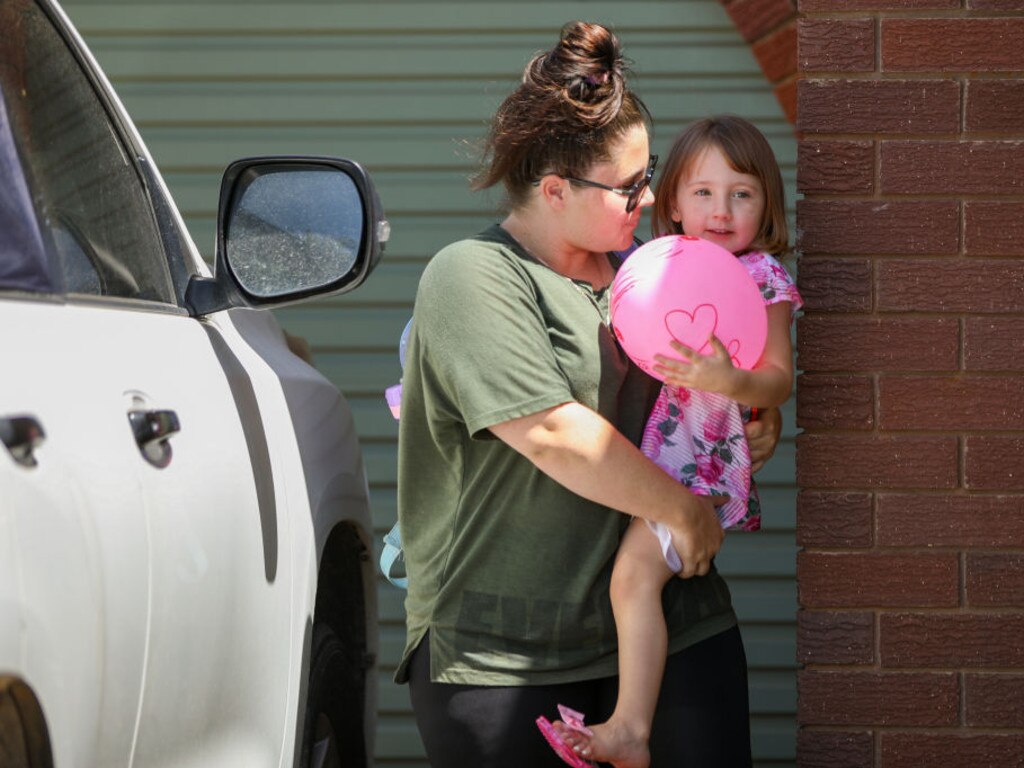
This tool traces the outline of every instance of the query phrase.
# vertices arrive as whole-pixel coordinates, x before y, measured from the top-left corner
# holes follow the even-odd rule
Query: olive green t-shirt
[[[429,630],[433,681],[485,685],[553,684],[616,674],[616,632],[607,592],[614,556],[628,518],[619,512],[587,500],[564,488],[488,431],[488,427],[572,401],[593,408],[637,444],[658,384],[629,362],[607,326],[608,292],[568,279],[535,260],[496,224],[476,237],[444,247],[429,263],[419,285],[405,363],[400,427],[398,508],[408,581],[406,650],[395,679],[406,681],[408,657]],[[729,591],[715,571],[703,578],[671,579],[663,595],[673,652],[735,625]]]

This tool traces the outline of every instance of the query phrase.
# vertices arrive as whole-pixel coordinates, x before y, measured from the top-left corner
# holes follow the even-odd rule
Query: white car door
[[[278,493],[275,473],[252,379],[218,329],[190,318],[149,318],[148,335],[159,342],[135,358],[142,369],[143,412],[172,411],[181,427],[169,441],[172,450],[165,468],[146,467],[141,482],[152,544],[150,639],[134,766],[278,765],[285,736],[287,695],[289,690],[291,550],[284,497]]]
[[[259,428],[259,402],[235,335],[188,316],[181,306],[185,270],[171,234],[158,226],[159,190],[146,186],[143,166],[111,104],[52,19],[30,0],[8,0],[0,13],[5,42],[0,54],[4,109],[0,126],[9,169],[19,169],[23,194],[0,201],[6,221],[36,219],[22,229],[39,236],[9,243],[2,262],[18,267],[0,274],[0,356],[9,366],[0,380],[0,418],[31,417],[46,431],[33,468],[16,463],[17,444],[0,463],[3,488],[0,525],[17,553],[15,600],[21,632],[14,642],[5,629],[0,665],[24,670],[39,697],[54,740],[54,758],[57,765],[278,765],[281,761],[288,683],[290,562],[284,504],[278,503],[266,436]],[[48,269],[49,282],[25,277],[41,264]]]
[[[16,646],[1,650],[0,667],[21,669],[41,701],[54,740],[53,749],[57,765],[126,765],[130,759],[144,670],[148,629],[150,539],[137,470],[137,451],[126,427],[126,400],[115,369],[103,364],[105,340],[90,345],[89,311],[41,299],[20,301],[8,295],[0,300],[0,358],[32,361],[19,376],[4,375],[0,381],[0,419],[32,423],[46,435],[25,462],[14,461],[24,441],[13,435],[10,448],[0,458],[0,527],[5,528],[15,562],[3,619],[17,618],[20,629]]]

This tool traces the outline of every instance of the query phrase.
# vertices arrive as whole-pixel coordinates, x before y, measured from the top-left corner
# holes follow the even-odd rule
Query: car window
[[[0,82],[9,128],[37,214],[42,239],[55,255],[65,293],[110,296],[173,303],[173,293],[165,255],[147,195],[130,153],[122,142],[101,101],[67,44],[43,11],[29,0],[3,0],[0,4],[0,25],[5,39],[0,49]]]
[[[26,183],[14,145],[13,135],[2,95],[0,95],[0,179],[5,180],[0,186],[0,288],[23,291],[40,292],[51,292],[52,286],[45,251]]]

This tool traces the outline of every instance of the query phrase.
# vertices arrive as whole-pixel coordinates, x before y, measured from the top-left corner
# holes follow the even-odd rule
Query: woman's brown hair
[[[511,207],[516,208],[528,199],[533,182],[548,173],[583,177],[593,164],[610,160],[610,146],[632,127],[650,122],[649,110],[626,85],[627,67],[617,38],[609,29],[597,24],[575,21],[562,27],[559,43],[549,51],[536,55],[525,68],[521,85],[504,100],[493,117],[484,147],[484,166],[472,182],[475,189],[489,188],[500,182],[504,184]]]
[[[759,230],[749,249],[766,251],[774,255],[783,256],[789,251],[788,230],[785,213],[784,190],[777,161],[764,135],[750,122],[737,116],[723,115],[701,119],[687,126],[676,138],[656,183],[655,202],[652,214],[652,231],[655,237],[667,234],[682,234],[681,224],[671,218],[678,184],[690,171],[693,165],[708,147],[719,147],[735,171],[754,176],[759,180],[765,195],[765,209]]]

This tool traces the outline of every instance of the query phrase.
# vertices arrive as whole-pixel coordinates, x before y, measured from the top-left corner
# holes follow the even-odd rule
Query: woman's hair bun
[[[559,43],[547,53],[537,55],[524,72],[524,83],[551,92],[556,92],[574,114],[593,128],[599,128],[611,121],[618,114],[626,88],[625,77],[627,68],[618,39],[611,31],[602,25],[574,20],[561,29]]]

